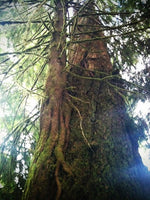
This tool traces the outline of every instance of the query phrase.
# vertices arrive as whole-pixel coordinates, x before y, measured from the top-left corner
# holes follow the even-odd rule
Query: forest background
[[[139,147],[142,143],[149,149],[149,122],[150,114],[148,107],[145,116],[138,116],[133,112],[139,102],[148,102],[150,91],[150,40],[149,36],[150,30],[150,5],[148,1],[90,0],[81,1],[67,0],[36,0],[5,0],[0,2],[0,35],[1,39],[0,54],[0,61],[1,115],[0,122],[1,134],[5,135],[0,148],[0,181],[1,185],[0,198],[4,200],[11,199],[33,200],[68,199],[107,199],[149,199],[149,174],[139,155]],[[136,64],[140,62],[140,66]]]

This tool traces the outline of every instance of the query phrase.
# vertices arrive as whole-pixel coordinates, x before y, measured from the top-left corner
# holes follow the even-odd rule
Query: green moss
[[[35,163],[32,163],[32,166],[31,166],[27,181],[26,182],[25,188],[25,192],[23,196],[22,195],[22,200],[24,200],[28,199],[28,195],[30,190],[30,186],[34,176],[36,172],[36,168],[37,168]]]
[[[64,162],[65,158],[64,160],[64,155],[62,151],[62,149],[58,144],[55,149],[55,155],[58,161],[63,162]]]

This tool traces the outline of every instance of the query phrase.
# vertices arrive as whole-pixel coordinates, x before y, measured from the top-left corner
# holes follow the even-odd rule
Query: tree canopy
[[[138,139],[139,143],[144,140],[148,142],[149,137],[148,130],[150,125],[149,120],[150,112],[146,117],[146,121],[137,117],[133,118],[133,110],[139,100],[146,101],[150,96],[150,12],[150,2],[145,0],[94,0],[59,0],[5,0],[0,2],[0,85],[1,89],[0,106],[0,125],[1,131],[5,136],[0,148],[0,183],[4,186],[0,190],[0,196],[3,200],[8,199],[16,199],[16,194],[21,199],[31,160],[39,137],[40,129],[39,125],[40,117],[40,110],[42,103],[48,98],[45,94],[45,84],[47,76],[50,59],[50,50],[55,44],[56,32],[60,31],[56,29],[56,13],[60,1],[63,15],[62,21],[63,25],[61,32],[57,49],[62,49],[59,53],[60,59],[65,52],[65,67],[63,70],[69,75],[85,79],[99,81],[107,80],[109,85],[124,101],[129,114],[133,121],[137,121],[134,125],[139,135]],[[69,57],[72,51],[73,45],[79,44],[84,47],[85,42],[90,43],[101,40],[106,43],[113,68],[112,72],[103,72],[98,76],[94,77],[91,70],[90,76],[82,76],[82,74],[70,70],[72,65]],[[99,25],[89,24],[92,28],[84,30],[84,24],[78,24],[81,18],[87,18],[89,17],[99,19]],[[137,68],[137,63],[141,60],[142,70]],[[74,89],[72,85],[67,85],[68,92]],[[89,4],[93,4],[94,10],[89,8]],[[80,117],[80,111],[74,106]],[[76,66],[76,70],[80,72],[79,66]],[[72,98],[79,98],[73,95],[71,91]],[[93,37],[83,37],[88,34]],[[85,136],[85,141],[90,146]],[[63,47],[60,48],[63,40]]]

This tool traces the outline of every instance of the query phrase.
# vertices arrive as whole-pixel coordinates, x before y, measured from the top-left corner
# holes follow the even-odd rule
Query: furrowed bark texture
[[[65,36],[63,30],[64,26],[64,10],[62,2],[58,2],[57,7],[56,13],[54,19],[54,23],[55,29],[53,33],[53,41],[50,48],[50,54],[49,69],[45,87],[45,93],[46,99],[43,103],[41,110],[40,128],[40,137],[37,145],[32,163],[30,169],[24,192],[22,199],[25,200],[41,200],[58,199],[60,195],[61,191],[61,187],[58,175],[59,168],[62,166],[64,170],[68,174],[72,173],[69,167],[66,163],[64,159],[64,155],[63,151],[66,149],[68,135],[69,133],[70,109],[67,103],[67,95],[65,91],[66,83],[66,74],[64,70],[66,63],[66,57],[65,53],[63,49],[65,45]]]
[[[71,40],[72,44],[69,48],[69,58],[67,72],[67,76],[64,72],[65,62],[65,53],[60,56],[63,44],[61,35],[63,25],[61,4],[58,4],[58,10],[55,23],[56,31],[54,34],[54,43],[51,48],[50,59],[50,67],[46,84],[46,91],[47,99],[43,104],[41,115],[41,132],[39,141],[37,146],[24,193],[23,200],[85,200],[114,200],[118,199],[125,200],[136,200],[148,199],[148,183],[147,172],[142,163],[138,150],[138,135],[126,112],[124,100],[124,95],[118,87],[123,88],[123,84],[117,76],[112,74],[113,70],[107,50],[106,46],[103,40],[93,41],[91,40],[96,37],[104,37],[103,33],[97,31],[101,25],[99,19],[94,17],[79,17],[77,16],[72,28],[72,36]],[[90,6],[83,12],[88,13],[88,9],[94,9]]]

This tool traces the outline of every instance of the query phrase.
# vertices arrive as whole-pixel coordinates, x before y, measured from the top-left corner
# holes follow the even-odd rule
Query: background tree
[[[4,105],[10,105],[14,114],[11,118],[12,123],[7,119],[5,128],[9,132],[1,148],[1,177],[4,187],[1,191],[2,198],[11,199],[18,191],[18,200],[23,190],[22,200],[78,199],[149,199],[148,190],[149,176],[147,170],[143,165],[138,150],[138,142],[143,138],[149,137],[143,133],[146,126],[135,123],[132,117],[131,108],[139,98],[146,99],[149,95],[148,79],[149,73],[148,59],[149,49],[148,45],[149,13],[149,5],[138,1],[96,1],[91,0],[83,1],[28,1],[4,1],[1,5],[1,23],[13,52],[1,52],[1,76],[2,90],[7,96],[7,100]],[[140,54],[143,58],[146,68],[138,74],[132,73],[132,69],[136,64]],[[32,107],[33,111],[29,112],[28,102],[34,98],[42,104],[39,115],[39,104]],[[122,74],[128,72],[134,80],[124,80]],[[3,170],[6,165],[11,173],[6,174]],[[37,130],[39,117],[40,115],[40,131]],[[15,99],[18,103],[17,107],[13,103]],[[6,195],[4,191],[9,191],[10,195]],[[29,161],[32,155],[31,164]],[[145,79],[140,78],[144,75]],[[25,189],[24,183],[26,179]],[[30,168],[28,173],[29,163]]]

